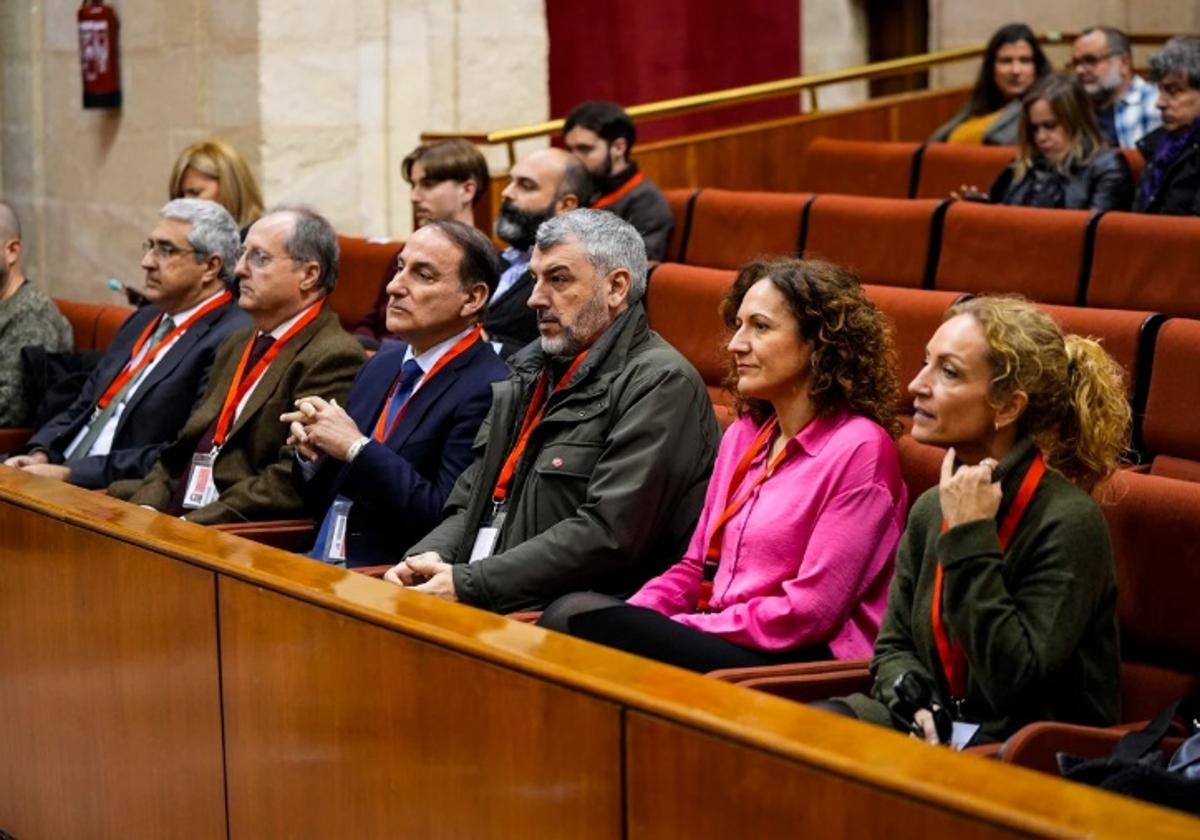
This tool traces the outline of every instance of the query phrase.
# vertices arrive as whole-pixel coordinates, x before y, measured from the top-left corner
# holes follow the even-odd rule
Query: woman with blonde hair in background
[[[1133,183],[1128,164],[1120,152],[1107,146],[1098,126],[1091,102],[1081,84],[1073,74],[1054,73],[1039,79],[1024,98],[1020,120],[1019,155],[1000,175],[991,187],[989,197],[992,202],[1016,206],[1100,210],[1128,210],[1133,200]]]
[[[1023,299],[985,296],[954,305],[928,344],[925,365],[908,388],[914,396],[914,439],[947,448],[939,483],[915,502],[897,554],[896,571],[871,665],[873,692],[814,704],[820,708],[913,732],[931,742],[976,743],[1000,741],[1030,721],[1053,720],[1092,725],[1114,725],[1119,715],[1119,661],[1115,569],[1107,524],[1091,493],[1117,470],[1129,441],[1130,413],[1122,370],[1095,340],[1064,334],[1049,316]]]
[[[263,199],[258,185],[249,167],[235,148],[218,139],[210,139],[190,145],[181,152],[172,170],[169,183],[170,198],[195,198],[215,201],[223,205],[234,218],[241,230],[243,239],[249,226],[263,214]]]

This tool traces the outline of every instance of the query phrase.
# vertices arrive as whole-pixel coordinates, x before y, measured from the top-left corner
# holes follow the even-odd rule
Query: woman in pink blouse
[[[904,525],[907,500],[894,439],[901,429],[895,415],[899,391],[891,366],[892,344],[883,318],[850,272],[826,262],[787,260],[751,262],[740,271],[721,308],[731,336],[731,379],[739,418],[724,434],[696,531],[683,558],[624,602],[591,592],[565,596],[546,609],[541,625],[697,671],[816,659],[869,657],[885,607],[895,549]]]

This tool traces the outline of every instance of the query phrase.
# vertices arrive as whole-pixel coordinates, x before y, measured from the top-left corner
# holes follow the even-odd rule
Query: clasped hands
[[[286,442],[308,460],[315,460],[324,454],[342,461],[346,461],[349,447],[364,435],[352,418],[334,399],[328,401],[318,396],[306,396],[295,400],[296,410],[282,414],[279,420],[289,425],[289,436]]]
[[[429,551],[407,557],[387,571],[384,576],[385,580],[405,588],[409,588],[416,592],[421,592],[452,601],[458,601],[455,589],[451,564],[445,562],[437,552]]]
[[[954,448],[949,448],[942,462],[939,489],[942,515],[949,528],[972,521],[994,519],[999,509],[1002,494],[1000,482],[993,479],[993,471],[997,464],[993,458],[985,458],[977,466],[962,465],[956,471],[954,465],[956,454]]]
[[[66,481],[70,475],[70,469],[67,465],[51,464],[45,452],[37,451],[24,455],[18,455],[7,459],[4,464],[11,467],[18,468],[30,473],[44,477]]]

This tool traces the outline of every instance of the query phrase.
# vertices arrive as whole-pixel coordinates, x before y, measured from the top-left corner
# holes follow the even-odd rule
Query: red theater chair
[[[886,197],[902,199],[909,197],[912,184],[913,162],[920,144],[912,142],[888,142],[849,140],[825,137],[818,137],[803,149],[800,161],[799,183],[808,192],[861,196]]]
[[[945,202],[934,200],[916,200],[885,198],[870,198],[836,195],[818,195],[809,207],[803,251],[805,258],[823,259],[852,268],[863,283],[914,288],[924,287],[927,277],[930,246],[936,215]]]
[[[700,191],[693,208],[691,228],[684,249],[684,264],[734,270],[753,258],[763,256],[793,256],[798,253],[802,214],[812,195],[786,193],[742,192],[713,189]]]

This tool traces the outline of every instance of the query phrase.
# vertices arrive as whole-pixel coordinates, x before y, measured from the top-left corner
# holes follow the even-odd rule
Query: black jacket
[[[499,300],[489,303],[484,319],[484,327],[490,340],[502,344],[500,355],[506,360],[539,336],[536,313],[527,306],[534,284],[533,273],[527,270],[518,280]]]
[[[1147,201],[1139,191],[1133,206],[1134,212],[1154,214],[1193,216],[1200,215],[1200,132],[1196,132],[1184,149],[1172,164],[1158,189]],[[1137,147],[1146,163],[1145,177],[1155,157],[1160,145],[1166,138],[1166,129],[1160,127],[1138,141]]]
[[[1040,161],[1029,170],[1021,180],[1015,181],[1015,162],[1003,171],[991,187],[990,197],[993,202],[1016,206],[1095,210],[1129,210],[1133,197],[1133,182],[1127,162],[1117,150],[1102,149],[1084,166],[1067,177]]]

